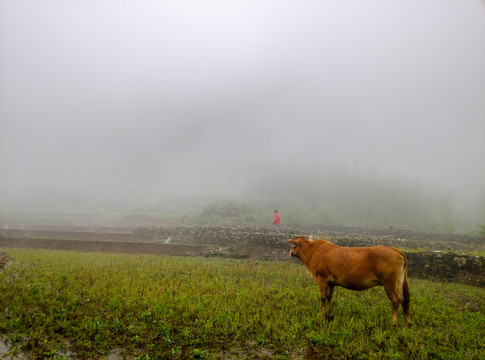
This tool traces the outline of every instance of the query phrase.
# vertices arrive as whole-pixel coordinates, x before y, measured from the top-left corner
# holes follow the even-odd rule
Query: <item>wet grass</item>
[[[38,250],[4,249],[13,260],[12,265],[0,274],[0,332],[14,353],[24,353],[36,358],[66,358],[67,350],[82,359],[101,358],[114,349],[121,349],[122,356],[144,359],[220,359],[256,358],[389,359],[398,358],[429,359],[481,359],[485,357],[485,289],[461,285],[410,279],[413,327],[403,327],[402,311],[398,327],[392,327],[390,305],[381,287],[362,292],[355,292],[337,288],[334,294],[333,304],[327,317],[318,315],[320,305],[318,289],[301,264],[198,258],[82,253]]]

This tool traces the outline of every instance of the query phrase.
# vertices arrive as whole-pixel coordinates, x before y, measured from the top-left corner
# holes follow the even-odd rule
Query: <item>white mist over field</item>
[[[37,198],[46,203],[68,203],[70,208],[104,196],[105,189],[116,189],[121,199],[149,189],[155,194],[168,195],[203,193],[243,194],[268,168],[302,168],[301,177],[312,177],[312,170],[324,164],[339,164],[369,172],[408,178],[452,195],[465,216],[477,216],[485,190],[485,2],[477,0],[379,1],[201,1],[102,1],[8,0],[0,2],[0,208],[33,207]],[[274,187],[286,178],[274,178]]]

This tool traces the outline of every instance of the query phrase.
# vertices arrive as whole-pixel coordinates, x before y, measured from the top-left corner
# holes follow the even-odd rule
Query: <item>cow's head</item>
[[[286,242],[291,245],[292,245],[292,249],[290,251],[290,255],[293,257],[298,257],[299,252],[301,249],[301,247],[304,242],[309,240],[309,238],[305,237],[299,237],[295,239],[288,239]]]

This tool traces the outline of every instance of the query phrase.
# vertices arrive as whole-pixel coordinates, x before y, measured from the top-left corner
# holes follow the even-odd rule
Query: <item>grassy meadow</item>
[[[14,260],[0,275],[0,336],[10,347],[12,354],[25,354],[35,358],[69,358],[96,359],[105,357],[115,350],[121,358],[152,359],[237,359],[245,358],[304,359],[485,359],[485,289],[462,285],[410,279],[412,327],[404,327],[401,308],[399,325],[392,328],[390,303],[381,287],[360,292],[336,288],[328,316],[319,316],[320,303],[318,288],[299,263],[262,262],[242,260],[115,254],[80,253],[39,250],[1,249]]]

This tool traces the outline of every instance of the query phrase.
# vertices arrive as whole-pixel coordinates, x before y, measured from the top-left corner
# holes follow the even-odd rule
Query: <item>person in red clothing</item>
[[[279,233],[280,233],[279,227],[280,223],[280,215],[278,214],[278,210],[274,210],[274,215],[273,220],[274,230]]]

